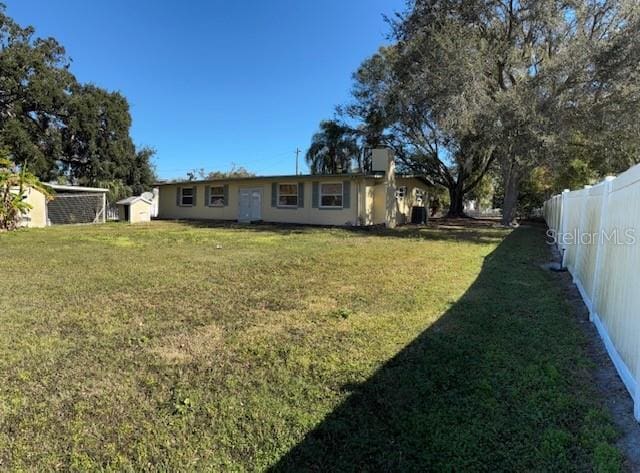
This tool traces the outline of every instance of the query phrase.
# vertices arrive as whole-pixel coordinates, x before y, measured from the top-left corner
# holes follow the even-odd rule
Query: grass
[[[618,471],[622,459],[613,445],[616,434],[598,401],[582,334],[550,277],[536,265],[547,257],[540,228],[522,228],[512,233],[492,228],[431,228],[419,231],[376,232],[267,226],[237,228],[166,222],[135,226],[117,225],[60,227],[0,234],[0,258],[5,274],[0,299],[0,470],[135,470],[330,471],[519,470]]]

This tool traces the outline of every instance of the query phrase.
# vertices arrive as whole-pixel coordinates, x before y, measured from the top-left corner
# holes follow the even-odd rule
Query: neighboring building
[[[40,191],[29,187],[23,191],[24,198],[32,207],[27,214],[23,215],[21,226],[33,228],[38,228],[58,224],[85,223],[100,223],[105,221],[106,197],[108,189],[100,188],[53,184],[49,183],[45,185],[53,190],[53,199],[48,201]]]
[[[37,190],[29,187],[23,190],[23,200],[31,206],[31,208],[28,213],[22,216],[20,226],[34,228],[39,228],[47,226],[47,201],[45,195]],[[14,195],[19,194],[19,189],[16,189]]]
[[[463,205],[463,209],[464,213],[471,217],[480,218],[497,218],[502,216],[502,211],[498,208],[482,208],[480,201],[474,199],[465,201]]]
[[[197,219],[228,220],[244,222],[261,221],[279,223],[289,223],[323,225],[369,225],[384,224],[389,227],[410,222],[412,206],[425,206],[428,181],[421,177],[396,175],[392,151],[385,149],[373,150],[372,172],[368,174],[300,175],[252,177],[166,183],[159,183],[159,206],[158,217],[166,219]]]
[[[146,193],[151,195],[151,200],[144,195],[140,196],[133,196],[116,202],[117,207],[118,206],[119,220],[130,223],[134,223],[149,222],[151,219],[153,193]]]

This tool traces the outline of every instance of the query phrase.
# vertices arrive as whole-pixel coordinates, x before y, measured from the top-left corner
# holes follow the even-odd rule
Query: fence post
[[[603,182],[603,190],[600,214],[600,221],[597,238],[596,256],[595,260],[593,280],[593,294],[591,302],[592,308],[590,312],[590,320],[594,321],[594,314],[597,313],[597,306],[599,290],[598,285],[600,282],[600,274],[604,259],[604,232],[606,229],[607,223],[607,213],[609,195],[611,191],[612,183],[616,176],[607,176]]]
[[[568,195],[570,191],[569,189],[564,189],[561,195],[560,212],[560,219],[558,233],[559,238],[562,243],[558,244],[558,247],[561,252],[561,265],[564,269],[566,262],[565,263],[566,246],[566,238],[563,236],[565,232],[566,224],[566,220],[567,210],[566,203]]]

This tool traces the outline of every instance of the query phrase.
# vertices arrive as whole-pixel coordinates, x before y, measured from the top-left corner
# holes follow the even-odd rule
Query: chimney
[[[372,150],[372,174],[384,174],[384,179],[383,183],[385,191],[385,225],[389,228],[395,228],[397,221],[397,204],[396,191],[397,189],[395,175],[395,164],[394,155],[391,149],[382,148]]]
[[[393,153],[390,149],[384,148],[372,149],[372,165],[371,169],[373,174],[377,174],[393,172],[392,168],[394,163],[394,158]]]

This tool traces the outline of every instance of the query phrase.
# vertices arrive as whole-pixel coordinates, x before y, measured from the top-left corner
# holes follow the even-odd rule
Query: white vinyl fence
[[[566,190],[545,202],[543,212],[549,229],[555,234],[555,240],[563,255],[563,262],[570,272],[589,310],[591,320],[595,325],[619,373],[634,401],[634,416],[640,422],[640,165],[636,165],[617,177],[609,177],[604,181],[594,186],[575,191]]]
[[[106,220],[109,221],[118,221],[119,219],[119,213],[118,209],[116,205],[111,203],[108,203],[106,209]]]

